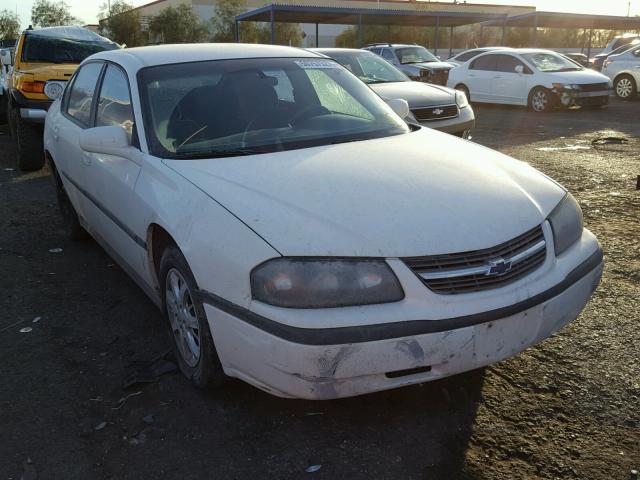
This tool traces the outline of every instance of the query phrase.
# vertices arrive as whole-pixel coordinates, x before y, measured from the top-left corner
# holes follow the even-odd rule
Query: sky
[[[538,10],[547,11],[617,15],[627,15],[629,0],[523,0],[484,0],[476,2],[468,0],[468,3],[488,3],[535,6]],[[85,23],[97,23],[97,16],[101,5],[107,0],[66,0],[73,15],[79,18]],[[29,24],[31,8],[35,0],[0,0],[0,10],[7,9],[17,12],[24,28]],[[640,0],[630,0],[631,15],[640,15]],[[135,6],[144,5],[152,0],[128,0]]]

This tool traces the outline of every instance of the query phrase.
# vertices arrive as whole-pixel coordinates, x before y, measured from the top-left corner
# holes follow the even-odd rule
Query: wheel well
[[[160,263],[163,253],[168,246],[173,245],[177,246],[177,242],[172,237],[164,228],[159,225],[154,223],[149,226],[147,238],[148,253],[150,262],[156,282],[156,285],[160,285],[158,276],[159,276]]]
[[[550,91],[550,89],[545,87],[542,85],[536,85],[530,89],[528,96],[528,103],[530,103],[533,92],[538,89],[542,89],[548,92]]]
[[[614,78],[613,83],[615,84],[620,78],[624,77],[628,77],[636,84],[635,78],[631,74],[624,72],[622,73],[620,73]]]

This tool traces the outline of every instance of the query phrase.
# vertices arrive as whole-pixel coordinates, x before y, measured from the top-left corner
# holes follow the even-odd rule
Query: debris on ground
[[[112,407],[113,410],[117,410],[121,409],[129,398],[143,394],[142,393],[142,391],[138,391],[127,395],[123,397],[118,400],[118,404],[116,407]]]
[[[323,466],[318,464],[316,465],[312,465],[306,468],[305,471],[307,473],[313,473],[319,471],[322,467]]]
[[[94,427],[94,430],[98,431],[101,430],[106,427],[107,423],[108,422],[104,421],[102,422],[101,422]]]
[[[49,249],[49,253],[62,253],[63,251],[63,249],[61,248],[51,248],[53,249]]]
[[[629,143],[628,139],[621,137],[617,137],[609,136],[607,137],[600,137],[592,140],[591,144],[595,147],[605,145],[625,145]]]
[[[30,327],[24,327],[19,330],[20,333],[28,333],[32,331],[33,329]]]
[[[168,358],[173,358],[171,350],[168,350],[152,360],[148,361],[135,361],[126,367],[128,372],[123,383],[123,387],[127,388],[140,383],[154,383],[158,381],[161,376],[169,373],[173,373],[177,371],[177,365]]]
[[[145,416],[142,418],[143,422],[149,425],[153,424],[155,420],[155,418],[154,414],[149,414]]]
[[[32,323],[37,323],[43,318],[39,316],[35,317],[32,321]]]

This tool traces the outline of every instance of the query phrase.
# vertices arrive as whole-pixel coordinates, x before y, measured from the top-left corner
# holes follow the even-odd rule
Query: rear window
[[[25,62],[56,63],[79,64],[86,58],[95,53],[107,50],[112,50],[120,47],[116,44],[111,42],[93,41],[88,41],[62,37],[46,36],[35,34],[27,34],[23,46],[21,60]]]

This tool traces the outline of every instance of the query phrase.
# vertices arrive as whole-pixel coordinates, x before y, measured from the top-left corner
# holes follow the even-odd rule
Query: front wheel
[[[552,107],[552,98],[550,93],[547,89],[540,87],[536,87],[531,93],[529,97],[529,107],[532,111],[537,112],[545,112],[549,111]]]
[[[629,75],[623,75],[616,80],[615,85],[615,91],[616,95],[619,99],[626,100],[635,97],[637,94],[637,86],[633,78]]]
[[[180,370],[188,378],[199,388],[221,386],[227,378],[223,371],[213,340],[202,304],[196,295],[197,288],[195,280],[186,260],[178,248],[170,245],[164,252],[160,264],[160,275],[164,309],[173,342],[174,350]]]

